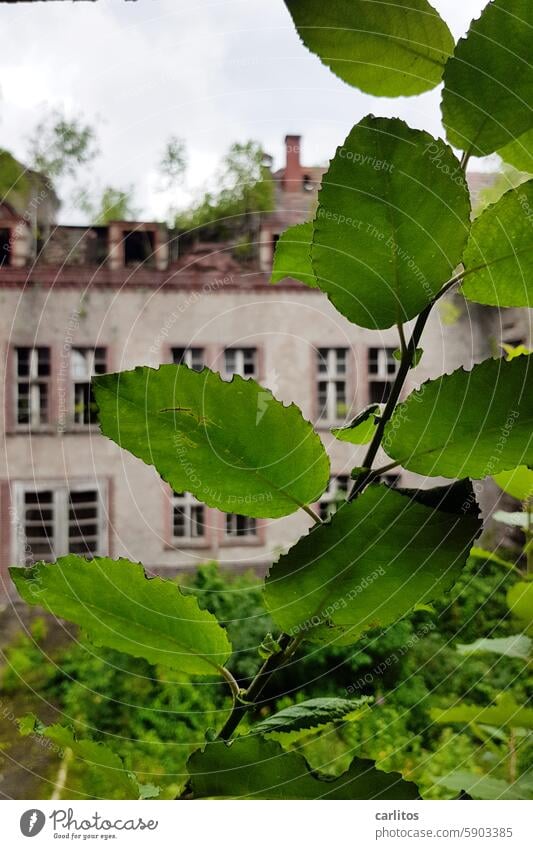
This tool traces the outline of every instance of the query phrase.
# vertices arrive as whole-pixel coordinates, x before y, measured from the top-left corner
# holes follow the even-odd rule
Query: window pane
[[[97,554],[99,546],[99,502],[97,490],[83,490],[81,491],[71,491],[69,495],[68,518],[68,530],[69,552],[86,555]]]

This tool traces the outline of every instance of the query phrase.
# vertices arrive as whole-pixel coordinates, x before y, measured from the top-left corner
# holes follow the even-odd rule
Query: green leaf
[[[510,570],[515,569],[515,565],[513,562],[504,559],[492,552],[479,547],[473,547],[470,552],[470,557],[471,557],[485,561],[493,562]]]
[[[434,779],[435,784],[457,791],[466,790],[471,797],[475,799],[494,800],[498,799],[525,800],[533,798],[533,781],[531,777],[524,776],[517,781],[511,784],[501,779],[495,778],[489,775],[479,775],[463,770],[457,770],[445,776],[441,776]]]
[[[340,441],[361,445],[369,443],[372,439],[374,435],[381,410],[381,404],[371,404],[364,410],[347,426],[339,428],[332,428],[331,433]]]
[[[514,346],[507,343],[501,343],[501,347],[506,355],[505,360],[510,361],[515,358],[524,354],[527,355],[533,353],[533,349],[528,349],[525,345],[521,344]]]
[[[461,259],[470,226],[470,205],[468,191],[459,164],[449,147],[424,132],[411,129],[401,120],[368,116],[353,128],[343,145],[339,147],[322,182],[313,233],[312,264],[318,284],[339,311],[354,323],[369,328],[386,328],[415,317],[441,289]]]
[[[415,368],[419,363],[423,355],[423,348],[416,348],[413,356],[410,368]],[[403,357],[403,353],[401,349],[396,349],[393,353],[393,357],[400,363]]]
[[[317,285],[311,263],[311,246],[313,235],[313,221],[296,225],[284,231],[277,242],[275,249],[271,282],[276,283],[288,277],[298,279],[309,287],[316,288]]]
[[[408,470],[431,476],[483,478],[515,467],[522,463],[533,463],[533,441],[530,436],[533,420],[533,360],[523,355],[508,363],[501,359],[485,361],[468,371],[462,369],[425,383],[397,407],[385,429],[383,447],[387,454]]]
[[[511,165],[519,171],[533,174],[533,128],[503,147],[498,152],[499,156],[507,163]]]
[[[288,733],[322,726],[335,721],[348,720],[358,718],[369,711],[369,697],[362,697],[357,699],[335,698],[317,698],[308,700],[292,705],[253,725],[250,732],[256,734],[283,733]]]
[[[326,488],[329,478],[329,460],[319,437],[294,404],[286,406],[256,382],[235,375],[230,383],[206,368],[199,373],[185,366],[163,365],[159,369],[137,368],[133,371],[98,376],[93,382],[103,433],[146,463],[153,465],[175,491],[190,491],[200,500],[212,507],[253,517],[280,517],[294,512],[301,506],[315,502]]]
[[[522,465],[513,470],[502,472],[493,477],[498,486],[514,498],[524,502],[533,497],[533,471]]]
[[[496,704],[488,706],[461,704],[445,709],[431,708],[430,713],[431,719],[440,724],[458,723],[463,724],[477,723],[502,727],[516,727],[533,729],[533,709],[524,707],[516,702],[510,694],[502,693],[496,700]]]
[[[533,582],[518,582],[511,587],[507,593],[507,604],[512,614],[522,622],[527,632],[533,635]]]
[[[465,655],[480,653],[493,653],[498,655],[526,660],[530,657],[533,641],[524,635],[520,634],[502,638],[481,638],[469,644],[457,644],[457,650],[460,654]]]
[[[533,112],[530,107],[533,97],[533,69],[531,65],[531,29],[533,25],[533,6],[529,0],[493,0],[484,9],[479,19],[473,21],[467,36],[458,42],[453,58],[448,61],[444,73],[444,87],[442,103],[443,121],[450,144],[478,157],[492,153],[527,131],[533,126]]]
[[[256,734],[236,739],[229,745],[221,741],[208,744],[203,751],[196,751],[187,762],[194,798],[313,799],[417,799],[419,794],[415,785],[406,781],[397,773],[388,774],[377,770],[372,761],[354,759],[349,769],[336,779],[322,777],[311,771],[303,757],[293,752],[285,752],[277,742],[264,740]]]
[[[470,300],[484,304],[502,307],[531,307],[533,303],[533,181],[528,181],[517,188],[506,192],[497,203],[490,206],[473,222],[463,261],[467,276],[461,286],[462,293]]]
[[[391,97],[403,95],[415,95],[433,88],[441,82],[444,66],[454,47],[453,38],[446,24],[427,0],[398,0],[393,4],[379,0],[369,3],[364,0],[331,0],[327,4],[316,0],[285,0],[299,34],[305,46],[314,53],[342,80],[370,94]]]
[[[230,656],[231,647],[225,631],[212,614],[199,608],[196,598],[183,594],[176,584],[158,577],[147,578],[141,565],[124,559],[114,560],[102,556],[89,561],[77,555],[66,555],[53,564],[41,562],[30,568],[10,568],[10,574],[21,597],[29,604],[40,605],[56,616],[75,623],[84,629],[96,646],[106,646],[166,667],[194,675],[207,675],[219,672]]]
[[[147,798],[141,794],[146,790],[139,783],[134,775],[126,771],[122,759],[109,748],[103,744],[86,739],[78,739],[69,728],[57,724],[47,727],[38,722],[29,730],[31,719],[36,719],[32,714],[20,721],[21,727],[25,727],[25,733],[35,733],[52,741],[62,750],[71,750],[75,758],[81,761],[88,769],[87,776],[84,776],[84,790],[101,799],[132,799]],[[157,795],[160,790],[152,785],[151,796]]]
[[[424,503],[400,491],[380,485],[371,485],[354,501],[342,505],[328,523],[314,528],[272,567],[266,581],[265,594],[266,605],[278,626],[291,635],[302,634],[313,642],[352,644],[369,628],[388,625],[406,615],[417,605],[438,598],[452,586],[466,561],[472,541],[481,528],[477,517],[466,513],[458,515],[451,501],[454,492],[460,505],[466,501],[477,513],[477,506],[470,487],[462,482],[454,486],[417,494],[417,498],[434,499],[434,504]]]
[[[533,525],[532,519],[530,518],[530,514],[521,512],[495,511],[492,518],[497,521],[512,527],[518,527],[525,530],[531,525]]]

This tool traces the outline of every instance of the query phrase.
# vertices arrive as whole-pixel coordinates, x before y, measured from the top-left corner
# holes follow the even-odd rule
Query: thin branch
[[[402,357],[406,356],[407,348],[406,338],[405,336],[403,324],[402,322],[398,322],[397,325],[400,341],[400,349]]]
[[[319,524],[323,524],[323,521],[317,513],[308,505],[302,505],[302,509],[312,518],[315,523]]]

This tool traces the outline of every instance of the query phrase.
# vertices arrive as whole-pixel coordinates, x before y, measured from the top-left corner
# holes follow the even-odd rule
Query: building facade
[[[335,441],[329,428],[347,422],[369,402],[385,400],[396,371],[397,330],[372,331],[353,326],[337,312],[321,292],[289,279],[274,286],[269,283],[274,244],[285,227],[310,218],[323,169],[303,167],[300,157],[300,138],[288,135],[286,166],[274,174],[276,209],[256,220],[254,249],[244,260],[230,240],[207,241],[148,222],[115,222],[105,227],[53,227],[35,251],[30,218],[5,204],[0,207],[0,230],[3,242],[0,276],[3,407],[2,420],[3,445],[0,472],[0,586],[5,597],[11,593],[7,567],[56,557],[69,552],[130,558],[161,574],[191,568],[211,558],[234,570],[252,566],[262,571],[309,527],[310,519],[302,512],[281,520],[257,520],[222,513],[201,504],[189,493],[173,493],[152,469],[101,435],[90,388],[91,375],[176,361],[200,370],[205,364],[228,379],[235,373],[258,380],[284,402],[295,402],[315,426],[331,456],[331,484],[316,508],[325,518],[348,487],[350,470],[361,462],[364,449]],[[428,379],[497,354],[501,342],[528,342],[513,310],[499,311],[470,304],[452,294],[433,313],[422,340],[423,358],[410,375],[405,394]],[[426,481],[400,470],[388,481],[425,485]]]

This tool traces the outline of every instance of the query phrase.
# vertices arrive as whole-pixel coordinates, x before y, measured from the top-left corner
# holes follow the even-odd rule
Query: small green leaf
[[[312,264],[318,284],[339,311],[351,321],[367,328],[386,328],[415,317],[437,294],[461,260],[470,227],[470,204],[468,191],[459,163],[448,146],[424,132],[410,128],[401,120],[368,116],[353,128],[343,145],[339,147],[323,180],[313,232]]]
[[[501,359],[485,361],[468,371],[462,369],[425,383],[397,407],[385,430],[383,446],[387,454],[405,468],[423,475],[449,477],[465,476],[481,479],[515,467],[522,463],[533,463],[533,442],[530,435],[533,422],[533,358],[522,356],[510,362]]]
[[[502,638],[481,638],[470,644],[457,644],[457,651],[463,655],[467,655],[481,653],[493,653],[498,655],[526,660],[531,656],[532,640],[524,635],[520,634]]]
[[[285,0],[299,34],[305,46],[314,53],[342,80],[370,94],[389,97],[415,95],[433,88],[441,82],[444,66],[453,49],[453,38],[446,24],[427,0],[398,0],[393,4],[379,0],[369,3],[364,0],[337,0],[325,4],[319,0]]]
[[[103,433],[146,463],[154,465],[160,474],[177,492],[190,491],[201,501],[220,510],[256,517],[280,517],[295,512],[299,507],[315,502],[325,490],[329,477],[329,460],[319,437],[294,404],[286,406],[256,382],[235,375],[230,383],[206,368],[197,372],[185,366],[165,365],[156,370],[145,367],[126,372],[99,376],[92,381],[100,412],[100,424]]]
[[[423,353],[423,348],[416,348],[412,359],[411,368],[415,368],[419,363],[422,357]],[[396,349],[393,353],[393,357],[399,362],[401,362],[403,355],[401,349]]]
[[[148,791],[151,797],[158,795],[159,789],[151,785],[149,791],[146,786],[140,785],[135,776],[127,771],[121,758],[105,745],[86,739],[78,739],[73,733],[71,729],[57,724],[47,727],[40,724],[33,731],[55,743],[62,751],[71,750],[75,758],[82,762],[88,769],[87,774],[84,778],[84,789],[96,797],[102,799],[130,799],[149,798],[144,794]]]
[[[524,355],[528,355],[533,352],[533,349],[526,348],[526,345],[521,344],[514,346],[506,343],[502,343],[501,346],[506,355],[506,361],[510,361],[518,356]]]
[[[317,698],[308,700],[292,705],[253,725],[250,732],[256,734],[286,733],[319,727],[335,721],[348,720],[358,718],[370,710],[368,697],[362,697],[357,699],[335,698]]]
[[[533,300],[533,181],[529,181],[505,193],[498,202],[488,207],[473,223],[463,262],[468,275],[462,284],[461,291],[469,300],[499,307],[532,307]]]
[[[115,560],[103,557],[87,560],[77,555],[66,555],[53,564],[39,563],[29,568],[10,568],[10,574],[21,597],[29,604],[40,605],[50,612],[82,627],[97,646],[107,646],[148,661],[193,675],[209,675],[219,671],[230,657],[231,649],[226,633],[212,614],[199,608],[196,598],[183,594],[176,584],[158,577],[147,578],[141,565],[123,559]]]
[[[452,586],[464,565],[473,540],[481,527],[472,490],[464,481],[452,486],[416,493],[416,497],[379,485],[371,485],[354,501],[342,505],[328,523],[314,528],[272,567],[266,580],[265,603],[278,626],[291,635],[302,634],[313,642],[352,644],[369,628],[388,625],[406,615],[417,605],[438,598]],[[462,514],[459,508],[465,502],[469,505]]]
[[[194,798],[257,799],[285,800],[292,799],[304,800],[313,799],[337,800],[342,799],[418,799],[417,786],[405,780],[397,773],[385,773],[377,770],[373,761],[354,759],[349,769],[336,779],[323,777],[311,771],[303,757],[293,752],[285,752],[277,742],[263,739],[256,734],[235,739],[230,745],[220,741],[207,745],[204,750],[195,752],[188,761],[188,766]]]
[[[533,471],[525,466],[522,465],[513,470],[502,472],[493,477],[498,486],[514,498],[524,502],[533,497]]]
[[[533,112],[529,107],[533,97],[533,69],[531,65],[531,30],[533,26],[533,6],[529,0],[494,0],[485,7],[479,19],[473,21],[466,37],[458,42],[454,55],[447,63],[444,73],[444,88],[442,102],[443,121],[450,144],[478,157],[493,153],[533,127]]]
[[[533,798],[533,781],[531,777],[524,776],[517,781],[511,784],[501,779],[495,778],[489,775],[479,775],[463,770],[457,770],[445,776],[441,776],[434,779],[435,784],[457,791],[466,790],[473,799],[488,800],[501,800],[505,799],[516,800],[527,800]]]
[[[504,559],[492,552],[479,547],[473,547],[470,552],[470,557],[471,557],[485,561],[493,562],[510,570],[514,568],[514,563]]]
[[[364,410],[347,426],[339,428],[332,428],[331,432],[336,439],[353,444],[367,444],[373,439],[381,409],[381,404],[371,404]]]
[[[284,231],[277,242],[275,249],[271,282],[276,283],[289,277],[297,279],[314,289],[317,285],[311,263],[311,247],[313,235],[313,221],[296,225]]]
[[[431,708],[430,715],[432,720],[441,724],[449,724],[453,723],[466,724],[475,723],[491,725],[502,727],[519,727],[533,729],[533,709],[517,704],[513,697],[507,693],[502,693],[496,699],[496,704],[487,707],[480,705],[459,704],[445,709]]]
[[[528,633],[533,635],[533,582],[518,582],[511,587],[507,593],[507,604],[513,616],[520,620]]]
[[[519,171],[533,174],[533,128],[522,135],[510,142],[497,152],[505,162],[511,165]]]

